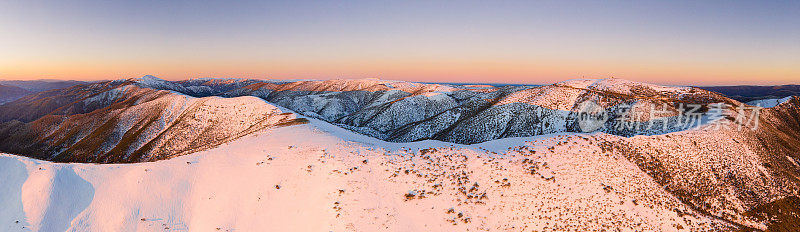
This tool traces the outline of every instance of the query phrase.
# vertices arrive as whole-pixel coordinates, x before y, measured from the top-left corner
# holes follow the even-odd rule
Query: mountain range
[[[541,86],[505,86],[430,84],[375,79],[279,81],[238,79],[197,79],[171,82],[147,75],[141,78],[87,83],[29,94],[0,106],[0,152],[49,161],[91,163],[138,163],[160,161],[144,169],[183,169],[200,160],[211,159],[249,171],[253,164],[223,159],[257,159],[256,166],[282,161],[286,172],[303,171],[290,181],[344,181],[330,188],[350,187],[335,194],[373,198],[373,187],[347,185],[345,180],[379,186],[396,184],[409,190],[385,186],[392,199],[376,198],[376,202],[386,202],[391,208],[376,208],[351,201],[353,209],[331,212],[346,221],[323,225],[379,229],[361,218],[370,214],[399,230],[396,217],[405,217],[428,206],[460,208],[463,212],[442,209],[433,215],[446,218],[423,225],[437,227],[452,224],[461,229],[498,229],[513,230],[529,226],[540,230],[601,229],[615,223],[636,230],[797,230],[800,192],[800,97],[786,97],[759,108],[702,88],[661,86],[618,79],[572,80]],[[598,127],[587,130],[583,125],[586,102],[591,102],[605,118]],[[695,114],[699,119],[687,126],[682,120],[690,115],[683,108],[688,105],[702,105]],[[308,199],[329,200],[331,195],[315,195],[314,190],[295,189],[292,194],[309,195]],[[269,177],[232,169],[231,173],[256,179]],[[198,183],[211,177],[176,174]],[[733,107],[718,113],[709,106],[721,103]],[[86,171],[74,166],[84,176],[99,175],[107,170]],[[200,197],[180,191],[181,201]],[[738,120],[754,116],[757,127]],[[92,220],[90,213],[69,220]],[[266,186],[274,189],[293,188],[279,184]],[[186,221],[193,216],[175,216],[177,211],[168,214]],[[223,163],[200,167],[218,170]],[[134,218],[122,224],[148,222]],[[228,203],[240,202],[232,197]]]
[[[283,107],[305,116],[320,119],[363,134],[390,142],[411,142],[431,139],[462,144],[472,144],[503,138],[532,136],[565,132],[582,132],[577,122],[581,102],[591,101],[606,109],[611,118],[619,118],[620,106],[628,106],[631,110],[630,121],[639,128],[650,122],[649,108],[661,107],[668,119],[648,130],[634,130],[616,125],[624,120],[608,120],[601,131],[624,136],[660,134],[680,130],[678,120],[680,104],[706,104],[717,102],[740,104],[715,93],[689,87],[663,87],[615,79],[566,81],[542,87],[512,86],[503,87],[461,86],[374,80],[349,80],[278,82],[230,79],[201,79],[173,82],[146,76],[138,79],[100,82],[37,93],[0,106],[0,133],[6,138],[0,141],[0,148],[7,152],[22,153],[47,160],[89,162],[130,162],[153,161],[196,149],[199,145],[190,145],[196,140],[224,141],[229,137],[257,128],[274,111],[267,102]],[[196,138],[174,142],[187,144],[181,146],[153,140],[171,137],[188,129],[204,131]],[[235,126],[221,117],[235,114],[239,120]],[[201,115],[207,115],[208,123],[195,122]],[[174,147],[157,155],[160,146]]]

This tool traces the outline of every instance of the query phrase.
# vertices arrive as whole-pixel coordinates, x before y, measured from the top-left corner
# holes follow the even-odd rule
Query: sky
[[[452,82],[546,84],[568,79],[613,77],[659,84],[714,85],[752,84],[800,84],[800,1],[446,1],[171,1],[167,0],[109,1],[2,0],[0,4],[0,79],[52,79],[97,80],[119,79],[153,75],[170,80],[210,77],[228,78],[295,79],[373,78],[430,82]]]

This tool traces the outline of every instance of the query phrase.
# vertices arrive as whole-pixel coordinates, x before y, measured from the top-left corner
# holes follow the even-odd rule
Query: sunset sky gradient
[[[550,83],[566,79],[615,77],[660,84],[720,85],[743,84],[800,84],[800,1],[418,1],[66,1],[0,0],[0,79],[59,79],[94,80],[138,77],[148,74],[171,80],[205,77],[232,77],[274,79],[375,78],[431,82]]]

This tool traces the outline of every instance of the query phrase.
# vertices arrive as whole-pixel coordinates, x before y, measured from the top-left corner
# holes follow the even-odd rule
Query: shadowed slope
[[[2,104],[15,100],[24,96],[32,93],[33,92],[15,86],[1,85],[0,83],[0,104]]]
[[[67,162],[93,162],[106,163],[151,161],[164,159],[208,148],[267,127],[300,122],[291,114],[285,114],[262,100],[253,97],[221,98],[217,97],[195,98],[171,92],[137,87],[128,82],[108,82],[44,93],[18,100],[4,107],[16,107],[17,111],[7,111],[8,118],[0,126],[0,149],[6,152],[16,153],[47,160]]]

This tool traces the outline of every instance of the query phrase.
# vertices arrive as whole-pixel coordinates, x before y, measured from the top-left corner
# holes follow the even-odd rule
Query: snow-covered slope
[[[67,162],[95,162],[102,163],[139,162],[159,160],[199,151],[268,127],[300,123],[292,113],[286,113],[256,97],[247,96],[231,98],[211,97],[197,98],[173,92],[139,87],[129,82],[98,84],[102,87],[83,86],[63,91],[69,92],[51,96],[34,96],[2,106],[8,108],[15,107],[14,112],[8,114],[13,120],[0,124],[0,150],[48,160]]]
[[[791,96],[778,99],[768,99],[758,100],[747,102],[748,105],[757,106],[767,108],[771,108],[788,101],[792,99],[794,97]]]
[[[338,135],[363,141],[373,140],[313,124],[273,129],[209,150],[160,162],[118,165],[59,164],[8,155],[0,155],[0,173],[5,177],[0,199],[6,207],[0,210],[0,228],[5,231],[217,231],[455,231],[478,230],[594,230],[605,229],[660,230],[696,229],[703,230],[732,228],[725,222],[704,216],[684,205],[634,164],[617,155],[604,152],[594,145],[605,136],[562,135],[536,138],[536,142],[523,142],[524,148],[501,149],[517,144],[501,141],[469,146],[441,143],[407,144],[408,148],[383,148],[378,140],[376,145],[342,140]],[[502,153],[486,150],[483,146],[493,147]],[[556,146],[562,141],[572,141],[568,144]]]
[[[544,136],[509,138],[470,145],[463,145],[431,140],[408,143],[392,143],[361,135],[311,118],[311,123],[263,130],[212,149],[157,162],[130,164],[58,164],[10,155],[0,155],[0,175],[5,176],[0,196],[0,228],[6,231],[265,231],[428,231],[521,230],[554,231],[577,230],[684,231],[721,231],[737,229],[764,229],[777,222],[750,216],[749,210],[797,195],[797,183],[786,179],[778,167],[792,162],[768,162],[776,166],[766,166],[759,152],[748,146],[746,135],[712,133],[709,125],[695,130],[656,136],[619,137],[603,133],[581,134],[553,134]],[[770,210],[767,218],[778,218]]]

